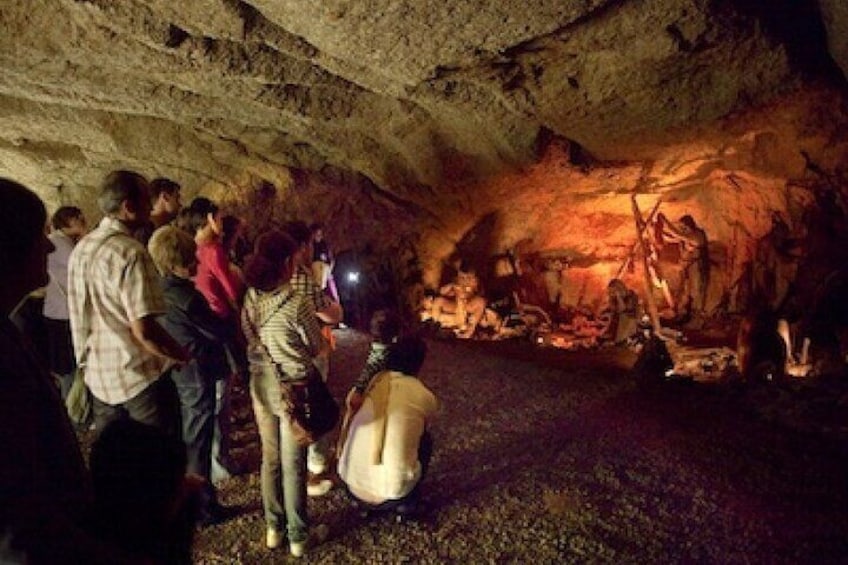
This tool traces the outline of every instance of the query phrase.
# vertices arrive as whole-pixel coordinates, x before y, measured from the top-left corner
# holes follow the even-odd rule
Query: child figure
[[[362,405],[364,392],[376,374],[386,369],[389,349],[390,345],[396,342],[400,336],[401,324],[399,316],[390,310],[383,309],[374,312],[370,321],[370,333],[372,337],[372,342],[366,362],[359,377],[354,384],[346,398],[346,406],[347,412],[343,422],[348,422]]]

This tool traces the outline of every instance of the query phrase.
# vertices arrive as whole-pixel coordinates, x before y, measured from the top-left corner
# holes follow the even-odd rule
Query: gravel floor
[[[634,358],[630,353],[612,350],[577,353],[535,348],[528,343],[433,341],[421,376],[445,405],[433,430],[436,449],[425,484],[426,513],[419,522],[398,526],[389,516],[360,519],[339,488],[308,504],[312,520],[329,524],[332,537],[304,559],[313,563],[473,563],[664,562],[747,563],[848,562],[847,483],[848,387],[840,380],[797,383],[780,387],[708,386],[672,382],[650,392],[636,389],[626,373]],[[236,455],[249,471],[222,485],[223,503],[240,506],[240,514],[229,522],[200,532],[195,543],[197,563],[271,563],[289,560],[286,550],[266,551],[258,479],[258,441],[243,390],[237,393]],[[352,330],[340,330],[332,371],[332,388],[340,399],[365,360],[368,338]]]

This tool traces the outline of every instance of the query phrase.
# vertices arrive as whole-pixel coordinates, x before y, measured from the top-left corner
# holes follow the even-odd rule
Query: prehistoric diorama
[[[364,329],[373,311],[390,306],[435,340],[520,343],[544,356],[556,350],[614,356],[631,351],[637,376],[647,382],[682,381],[770,383],[844,377],[848,353],[848,5],[840,0],[754,2],[741,0],[526,0],[437,2],[209,0],[190,1],[5,0],[0,8],[0,174],[31,186],[51,208],[73,203],[97,219],[96,190],[105,173],[121,167],[180,182],[184,201],[203,194],[245,221],[242,257],[263,230],[294,218],[320,222],[335,254],[333,276],[349,327]]]

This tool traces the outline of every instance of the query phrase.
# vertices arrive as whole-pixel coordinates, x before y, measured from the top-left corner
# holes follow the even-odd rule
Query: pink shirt
[[[195,285],[198,291],[206,298],[212,311],[223,318],[229,318],[236,314],[232,305],[239,302],[242,292],[242,285],[238,278],[230,269],[228,259],[220,242],[213,241],[198,244],[196,255],[198,262],[197,274],[195,278]]]

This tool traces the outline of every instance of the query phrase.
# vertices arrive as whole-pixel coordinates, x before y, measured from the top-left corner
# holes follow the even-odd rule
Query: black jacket
[[[235,328],[231,320],[224,320],[213,313],[204,297],[196,289],[192,281],[169,275],[160,280],[168,311],[159,320],[165,330],[190,352],[193,361],[171,372],[177,384],[195,382],[199,384],[207,384],[226,376],[230,371],[225,348],[233,339]]]

